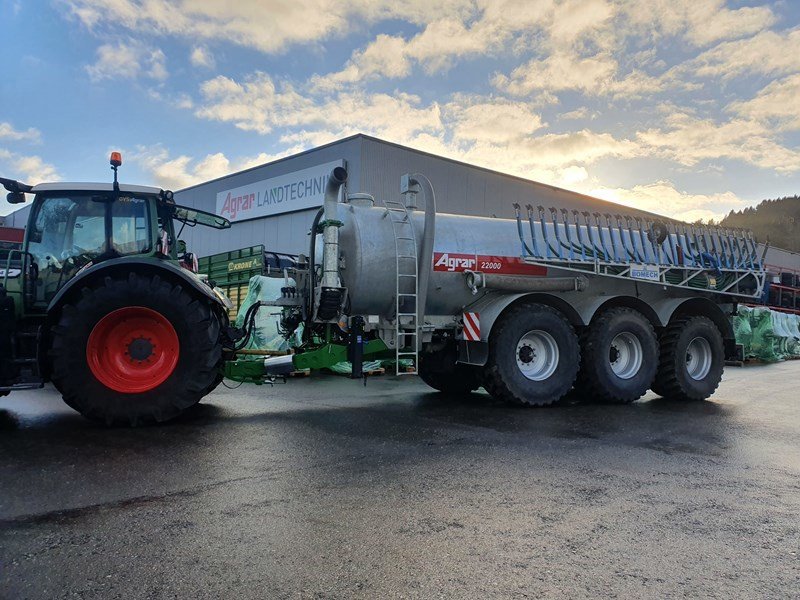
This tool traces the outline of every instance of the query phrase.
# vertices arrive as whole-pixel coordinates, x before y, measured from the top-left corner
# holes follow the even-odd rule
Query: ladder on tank
[[[384,204],[392,225],[396,252],[395,345],[396,375],[410,375],[417,374],[419,355],[419,338],[420,334],[418,284],[418,262],[416,234],[410,212],[402,202],[387,199]],[[401,371],[401,360],[413,360],[413,368]]]

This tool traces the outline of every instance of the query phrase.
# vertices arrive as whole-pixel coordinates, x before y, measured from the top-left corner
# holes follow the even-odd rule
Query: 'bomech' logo
[[[456,271],[472,270],[475,269],[477,261],[474,255],[466,255],[462,254],[456,255],[452,255],[448,253],[443,253],[438,256],[434,264],[434,268],[439,270]]]

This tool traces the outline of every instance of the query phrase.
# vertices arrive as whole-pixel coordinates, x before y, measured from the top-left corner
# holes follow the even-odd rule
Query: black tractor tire
[[[712,320],[703,316],[678,318],[663,330],[660,340],[660,353],[658,369],[652,387],[653,391],[665,398],[688,401],[700,401],[709,398],[716,390],[721,380],[725,361],[723,336]]]
[[[575,386],[580,395],[604,402],[624,404],[633,402],[645,394],[653,382],[658,365],[659,353],[657,337],[650,321],[638,311],[624,307],[616,307],[605,311],[594,319],[581,335],[581,346],[582,350],[581,367]]]
[[[577,375],[580,364],[580,350],[579,341],[574,329],[561,312],[547,305],[529,302],[516,305],[502,315],[494,325],[489,338],[489,355],[483,374],[484,387],[495,399],[526,406],[543,406],[551,404],[563,397],[572,387]],[[524,374],[523,366],[534,379]]]
[[[454,343],[449,343],[432,351],[421,352],[419,356],[419,366],[418,373],[423,382],[442,393],[455,396],[467,394],[481,387],[481,367],[465,365],[456,363],[457,357],[457,350]]]
[[[67,404],[89,419],[111,425],[137,425],[166,421],[175,417],[198,402],[218,380],[222,349],[218,318],[214,316],[212,301],[193,290],[155,273],[145,274],[130,273],[126,276],[97,278],[82,289],[80,295],[69,300],[61,309],[57,325],[53,327],[50,354],[52,368],[51,379]],[[134,375],[139,378],[137,385],[153,387],[144,390],[124,391],[111,387],[97,378],[117,373],[113,364],[106,372],[89,359],[90,336],[105,324],[112,329],[126,318],[117,319],[110,313],[129,315],[131,310],[152,314],[158,323],[169,323],[179,350],[177,359],[171,367],[147,372],[165,380],[155,385],[147,382],[140,372]],[[127,343],[118,335],[115,342],[104,346],[107,352],[94,352],[95,357],[109,357],[124,351],[124,357],[151,353],[157,358],[158,344],[162,344],[160,351],[168,359],[175,356],[159,338],[147,350],[134,349],[133,342],[145,344],[141,337]],[[146,356],[137,365],[149,363]]]

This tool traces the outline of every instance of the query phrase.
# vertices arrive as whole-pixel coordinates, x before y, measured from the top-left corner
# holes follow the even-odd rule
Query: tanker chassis
[[[272,357],[257,362],[237,360],[226,362],[225,376],[245,381],[260,381],[298,369],[326,367],[348,358],[353,364],[353,377],[360,377],[363,357],[389,356],[413,361],[415,368],[397,374],[418,373],[427,384],[443,393],[464,394],[482,386],[495,398],[530,406],[550,405],[572,389],[608,402],[631,403],[650,389],[663,396],[684,400],[704,400],[713,394],[720,381],[725,360],[736,352],[731,320],[739,301],[760,297],[766,274],[751,233],[615,215],[528,207],[515,206],[517,219],[485,218],[436,213],[434,189],[424,174],[402,176],[399,199],[377,203],[369,194],[355,194],[338,199],[348,173],[339,166],[330,175],[323,206],[314,220],[308,256],[299,255],[295,269],[285,272],[282,298],[268,304],[281,308],[281,328],[288,337],[303,323],[303,343],[293,355]],[[259,307],[257,303],[247,316],[250,326]]]

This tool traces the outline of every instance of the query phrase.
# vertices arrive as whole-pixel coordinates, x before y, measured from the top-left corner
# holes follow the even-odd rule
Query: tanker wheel
[[[449,344],[433,351],[420,352],[418,375],[427,385],[445,394],[452,395],[461,395],[469,393],[481,386],[480,368],[456,363],[457,351],[455,344]]]
[[[489,340],[489,356],[484,372],[484,386],[491,395],[497,399],[529,406],[544,406],[557,401],[571,389],[580,365],[580,349],[577,336],[572,326],[560,312],[548,306],[536,303],[524,303],[513,308],[501,316],[492,329]]]
[[[580,394],[606,402],[619,403],[630,403],[644,395],[652,383],[656,373],[659,353],[657,340],[653,327],[647,318],[639,312],[629,308],[620,307],[607,310],[597,317],[585,331],[581,339],[582,353],[581,369],[575,387]]]
[[[155,275],[130,273],[126,278],[110,277],[94,281],[82,290],[82,294],[63,306],[58,323],[54,328],[51,349],[52,369],[51,378],[67,404],[88,418],[106,423],[135,425],[169,420],[195,404],[210,390],[218,376],[222,350],[219,338],[219,321],[214,315],[211,303],[192,290]]]
[[[661,336],[659,364],[655,379],[652,386],[653,391],[666,398],[690,401],[704,400],[711,396],[717,388],[721,380],[724,367],[724,345],[722,335],[712,320],[702,316],[679,318],[665,328]]]

